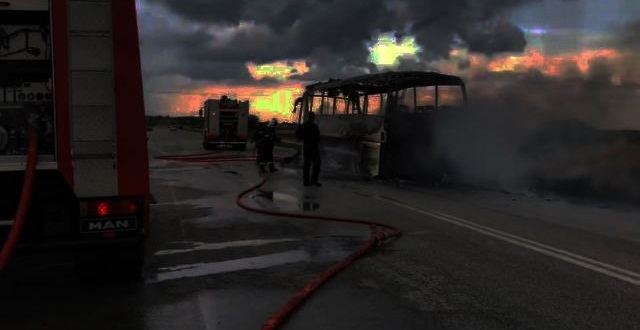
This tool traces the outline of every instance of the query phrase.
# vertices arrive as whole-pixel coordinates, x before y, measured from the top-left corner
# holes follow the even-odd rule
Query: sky
[[[503,97],[499,93],[531,87],[530,80],[535,74],[546,87],[568,80],[588,86],[599,80],[600,88],[617,90],[640,83],[640,62],[635,54],[640,47],[640,1],[628,0],[363,0],[137,0],[147,113],[153,115],[194,115],[204,100],[226,94],[251,101],[251,111],[265,120],[273,117],[285,120],[289,119],[293,101],[308,83],[390,70],[427,70],[460,75],[469,83],[472,99],[474,91],[482,99]],[[617,126],[624,126],[632,117],[626,113],[605,116]],[[637,100],[637,87],[619,99]]]

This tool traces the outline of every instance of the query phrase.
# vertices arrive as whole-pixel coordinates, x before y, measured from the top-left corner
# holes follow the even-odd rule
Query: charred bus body
[[[361,76],[343,80],[331,80],[307,86],[302,97],[296,100],[294,112],[298,114],[298,122],[302,122],[311,111],[316,113],[316,120],[321,130],[324,152],[323,167],[330,172],[353,173],[370,177],[401,178],[437,178],[447,174],[448,168],[434,148],[433,125],[439,120],[444,120],[454,116],[467,106],[467,96],[465,84],[459,77],[432,72],[389,72]]]

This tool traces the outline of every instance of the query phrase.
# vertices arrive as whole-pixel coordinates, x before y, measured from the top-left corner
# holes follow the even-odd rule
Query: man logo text
[[[121,229],[128,229],[130,226],[129,221],[125,220],[118,220],[116,221],[108,221],[94,222],[89,224],[89,231],[114,230]]]

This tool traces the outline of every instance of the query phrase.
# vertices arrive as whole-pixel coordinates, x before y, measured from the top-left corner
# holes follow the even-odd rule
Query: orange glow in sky
[[[489,71],[496,72],[507,72],[511,71],[520,72],[536,69],[548,75],[554,76],[561,75],[563,67],[570,64],[575,65],[582,74],[587,73],[592,61],[598,59],[616,60],[620,58],[621,54],[617,51],[613,49],[600,49],[584,50],[574,53],[569,53],[554,55],[544,55],[538,48],[528,48],[523,55],[515,55],[499,57],[488,61],[486,65]],[[471,62],[476,65],[485,62],[478,58],[474,58]]]
[[[292,76],[301,75],[310,71],[305,61],[293,61],[291,64],[285,61],[278,61],[276,62],[268,63],[259,65],[252,62],[247,63],[247,68],[252,77],[256,80],[261,80],[265,78],[271,78],[283,81],[287,80]]]
[[[173,113],[183,115],[193,115],[197,110],[201,108],[205,100],[210,99],[219,99],[223,94],[241,100],[250,100],[250,113],[256,115],[263,120],[268,120],[272,118],[276,118],[281,121],[290,121],[292,117],[293,104],[295,99],[302,94],[304,89],[302,84],[298,83],[292,83],[269,87],[253,86],[214,85],[194,90],[192,92],[177,95],[173,100]]]
[[[248,70],[257,81],[267,77],[274,78],[281,81],[278,85],[268,86],[215,84],[171,97],[172,111],[174,115],[194,115],[203,104],[206,99],[215,99],[223,95],[227,95],[240,100],[249,100],[252,114],[259,116],[264,121],[275,117],[281,121],[289,121],[293,119],[292,112],[294,100],[304,92],[304,82],[285,82],[289,77],[307,72],[309,69],[305,61],[286,62],[282,61],[263,65],[247,64]],[[550,55],[546,55],[539,49],[530,46],[523,54],[498,56],[491,58],[483,55],[473,54],[464,49],[455,49],[451,51],[450,58],[433,62],[440,71],[451,74],[464,75],[480,70],[487,70],[491,72],[524,72],[534,69],[550,76],[558,76],[563,74],[563,69],[570,65],[576,68],[583,74],[588,72],[592,61],[599,59],[606,59],[615,63],[623,58],[623,54],[614,49],[590,49],[574,52]],[[456,63],[465,59],[469,64],[468,69],[460,69]],[[374,113],[375,104],[369,108]],[[369,101],[375,103],[375,99]]]

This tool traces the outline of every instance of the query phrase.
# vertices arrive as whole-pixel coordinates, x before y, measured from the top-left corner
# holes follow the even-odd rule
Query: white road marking
[[[12,226],[14,222],[14,220],[0,220],[0,226]]]
[[[269,254],[252,257],[215,262],[190,264],[169,267],[158,268],[159,272],[145,282],[149,284],[171,280],[199,277],[248,270],[259,270],[292,263],[305,262],[312,258],[306,250],[291,250],[285,252]]]
[[[157,256],[169,255],[199,251],[210,250],[220,250],[229,248],[244,247],[255,247],[273,244],[298,241],[298,239],[292,239],[286,238],[284,239],[276,239],[254,240],[233,241],[213,243],[191,242],[191,248],[159,250],[153,254]]]
[[[374,196],[376,199],[385,201],[396,206],[400,207],[461,227],[522,247],[593,271],[615,278],[634,285],[640,285],[640,274],[609,264],[605,263],[586,257],[541,243],[482,225],[461,218],[437,211],[420,209],[389,198],[378,196]]]
[[[151,207],[166,206],[175,206],[176,204],[180,204],[180,202],[160,202],[162,203],[158,203],[150,204]]]

